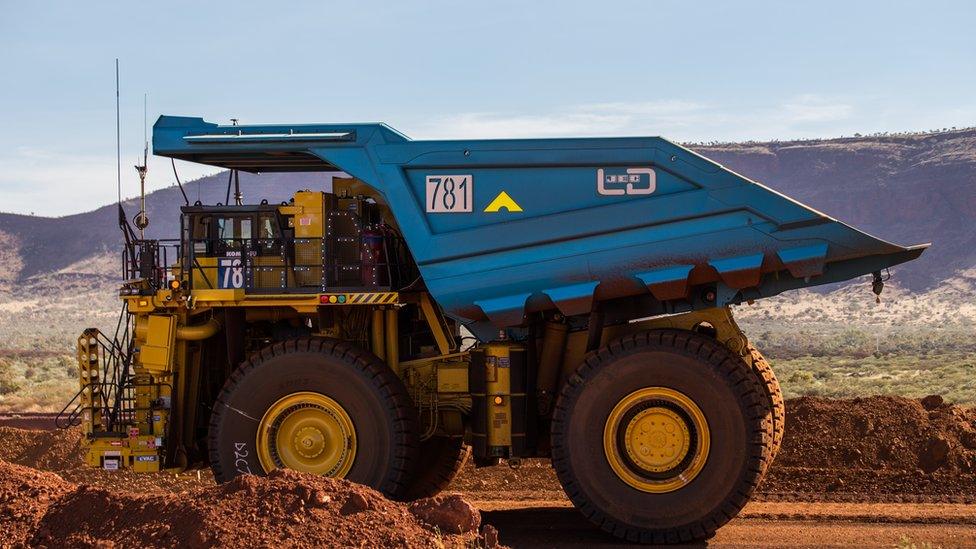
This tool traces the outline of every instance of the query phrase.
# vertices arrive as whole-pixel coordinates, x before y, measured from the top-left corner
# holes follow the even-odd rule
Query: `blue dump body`
[[[872,237],[733,172],[689,150],[659,137],[414,141],[383,124],[349,124],[218,126],[197,118],[163,116],[154,124],[153,151],[158,155],[251,172],[300,171],[343,171],[370,185],[385,198],[418,265],[428,289],[448,314],[482,328],[517,326],[526,311],[557,307],[565,316],[589,313],[595,301],[654,298],[669,312],[724,305],[869,274],[917,258],[927,245],[903,247]]]

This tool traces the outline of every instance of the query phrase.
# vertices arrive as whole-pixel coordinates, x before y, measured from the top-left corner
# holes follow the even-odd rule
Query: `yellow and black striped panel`
[[[368,293],[349,293],[323,294],[320,298],[320,304],[325,305],[385,305],[398,303],[398,292],[370,292]]]

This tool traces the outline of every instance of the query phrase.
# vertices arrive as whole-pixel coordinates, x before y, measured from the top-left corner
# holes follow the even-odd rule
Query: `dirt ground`
[[[272,545],[280,538],[297,545],[406,546],[455,546],[490,545],[496,541],[514,547],[627,547],[592,527],[567,501],[547,460],[527,459],[517,470],[506,466],[478,468],[468,465],[447,491],[458,498],[427,503],[427,511],[388,501],[374,491],[348,483],[288,473],[216,486],[208,470],[144,475],[86,469],[78,465],[76,432],[13,429],[0,422],[0,538],[34,545],[93,547],[107,540],[125,545],[202,547],[231,544]],[[776,462],[751,503],[708,543],[715,547],[913,547],[976,547],[976,410],[947,405],[936,396],[920,400],[875,397],[850,400],[803,398],[788,401],[787,434]],[[450,533],[450,522],[474,522],[479,509],[478,523],[457,534]],[[447,528],[432,526],[429,513],[450,515]],[[206,529],[195,525],[212,523],[237,526]],[[174,524],[192,524],[193,528],[181,530]]]

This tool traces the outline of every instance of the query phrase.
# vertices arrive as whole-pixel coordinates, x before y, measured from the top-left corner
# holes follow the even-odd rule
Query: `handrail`
[[[82,412],[89,409],[93,412],[100,408],[95,406],[83,406],[80,402],[73,408],[71,412],[66,414],[67,409],[75,402],[86,389],[91,390],[95,388],[107,389],[112,387],[112,382],[91,382],[84,385],[55,418],[55,426],[60,429],[66,429],[81,423],[78,419]],[[120,408],[116,418],[112,421],[102,426],[107,431],[118,431],[115,426],[134,423],[132,417],[135,412],[144,411],[150,412],[158,408],[154,406],[137,406],[127,405]],[[130,395],[136,387],[172,387],[167,383],[136,383],[129,381],[124,386],[115,388],[120,396],[118,402],[135,399]]]
[[[130,370],[133,347],[131,318],[127,310],[127,302],[123,302],[116,326],[115,335],[110,339],[98,329],[87,329],[84,336],[94,339],[101,361],[98,378],[102,381],[85,383],[61,410],[55,420],[55,424],[60,428],[67,428],[79,423],[78,418],[84,407],[79,401],[86,389],[91,390],[98,388],[103,390],[89,393],[98,397],[100,404],[99,408],[103,411],[103,419],[109,429],[116,425],[123,410],[122,400],[126,389],[131,383]]]
[[[55,426],[59,429],[66,429],[80,424],[79,416],[82,410],[82,406],[80,401],[71,412],[67,412],[68,408],[80,398],[87,386],[82,386],[55,417]]]

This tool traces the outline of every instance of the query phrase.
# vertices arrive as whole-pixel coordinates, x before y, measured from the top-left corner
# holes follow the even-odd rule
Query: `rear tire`
[[[570,500],[591,522],[617,537],[640,543],[674,543],[706,539],[741,510],[756,487],[768,457],[767,399],[750,366],[722,345],[705,336],[682,330],[656,330],[624,337],[587,356],[560,394],[552,424],[554,469]],[[654,455],[665,438],[684,431],[684,443],[670,446],[690,452],[682,462],[680,453],[672,460]],[[617,456],[613,440],[626,441],[626,458]],[[644,391],[655,391],[664,397],[640,400]],[[664,400],[678,394],[677,402],[690,403],[678,406]],[[620,412],[621,405],[636,401],[631,409]],[[650,458],[644,459],[647,447],[652,449]]]
[[[758,377],[768,401],[771,412],[771,443],[769,447],[769,457],[767,463],[767,468],[762,472],[764,477],[780,449],[785,432],[785,425],[786,417],[785,402],[780,384],[770,364],[760,351],[750,344],[746,348],[753,370]]]
[[[405,492],[405,500],[412,500],[433,497],[448,487],[464,466],[471,454],[471,447],[464,444],[462,438],[433,437],[421,443],[420,454],[418,461],[419,465],[414,476],[409,482]]]
[[[237,369],[226,382],[212,410],[208,442],[211,467],[218,482],[225,482],[241,474],[263,475],[281,466],[288,450],[300,460],[307,458],[312,465],[318,455],[338,455],[337,476],[378,489],[391,498],[401,497],[415,465],[418,451],[416,411],[401,380],[373,354],[345,342],[324,338],[309,338],[277,343],[254,354]],[[288,427],[289,423],[313,449],[303,455],[303,447],[286,448],[293,437],[268,436],[269,430]],[[312,428],[304,415],[311,411],[326,419],[312,418]],[[269,422],[268,414],[278,414],[273,422]],[[259,448],[260,439],[268,442]]]

